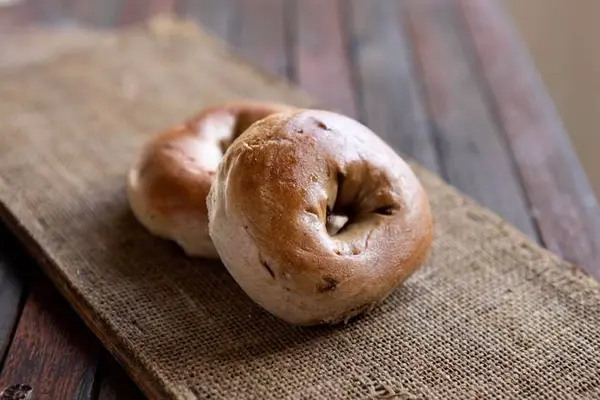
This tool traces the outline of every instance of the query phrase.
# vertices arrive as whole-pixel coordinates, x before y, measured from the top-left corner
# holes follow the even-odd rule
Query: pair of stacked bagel
[[[423,264],[432,242],[432,217],[427,195],[407,163],[367,127],[350,118],[328,111],[295,108],[280,104],[241,101],[211,106],[184,122],[152,137],[146,144],[128,176],[128,199],[136,218],[154,235],[176,241],[190,257],[220,258],[231,275],[249,297],[269,312],[290,323],[303,325],[332,324],[347,320],[374,307]]]

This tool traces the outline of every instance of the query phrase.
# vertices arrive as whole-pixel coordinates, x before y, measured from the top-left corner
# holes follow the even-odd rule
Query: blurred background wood
[[[506,6],[516,25],[521,37],[531,54],[534,62],[554,103],[587,173],[597,196],[600,195],[600,160],[597,155],[600,145],[600,78],[600,49],[596,40],[600,35],[600,26],[597,22],[600,14],[600,2],[593,0],[566,1],[562,0],[505,0]]]
[[[131,26],[165,11],[196,20],[220,38],[232,44],[246,58],[270,72],[288,77],[325,105],[362,120],[402,154],[414,158],[536,240],[600,279],[600,211],[590,186],[556,114],[518,38],[496,0],[376,0],[79,0],[25,0],[0,3],[0,36],[9,41],[11,33],[32,25],[106,28]],[[21,249],[16,240],[5,230],[0,232],[0,391],[23,394],[35,399],[143,399],[142,395]]]

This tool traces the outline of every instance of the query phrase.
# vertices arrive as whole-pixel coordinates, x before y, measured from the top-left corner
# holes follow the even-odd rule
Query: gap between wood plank
[[[0,242],[2,246],[0,250],[0,373],[4,364],[5,358],[11,342],[23,308],[26,295],[25,281],[27,280],[26,274],[20,266],[29,259],[20,245],[4,225],[0,222]]]
[[[140,390],[126,374],[124,370],[110,354],[105,352],[101,358],[97,375],[101,379],[97,379],[98,383],[93,399],[102,400],[116,400],[120,399],[129,400],[141,400],[145,398]]]

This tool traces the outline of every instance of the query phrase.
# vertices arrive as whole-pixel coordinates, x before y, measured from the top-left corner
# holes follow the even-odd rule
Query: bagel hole
[[[340,193],[343,183],[346,178],[344,172],[340,171],[338,171],[336,176],[337,182],[337,188],[338,186],[337,193],[337,198],[339,198]]]
[[[334,236],[340,233],[346,228],[350,221],[349,217],[345,215],[340,215],[332,214],[327,216],[326,229],[330,236]]]
[[[348,255],[359,255],[367,248],[370,235],[374,228],[383,224],[400,210],[402,206],[397,202],[392,190],[390,180],[383,172],[362,159],[335,170],[330,170],[331,183],[328,188],[327,230],[330,236],[339,236],[338,239],[363,236],[366,245],[348,249]]]
[[[340,203],[341,199],[342,199],[341,194],[343,184],[346,178],[345,173],[339,170],[336,172],[336,182],[337,188],[333,200],[333,204],[328,204],[326,211],[326,229],[330,236],[334,236],[339,234],[345,230],[350,225],[353,213],[351,209],[347,207],[342,207]]]
[[[337,234],[348,224],[349,218],[347,215],[333,213],[329,206],[325,206],[325,226],[327,231],[330,236],[334,236]],[[320,219],[324,218],[323,217],[323,206],[310,205],[306,208],[306,212],[315,216]]]
[[[374,213],[382,215],[389,216],[393,215],[394,211],[394,207],[392,206],[383,206],[374,210]]]
[[[329,235],[334,236],[340,233],[348,224],[350,220],[349,215],[344,212],[340,212],[341,210],[333,210],[327,205],[326,214],[326,229]],[[333,208],[335,209],[335,204]]]

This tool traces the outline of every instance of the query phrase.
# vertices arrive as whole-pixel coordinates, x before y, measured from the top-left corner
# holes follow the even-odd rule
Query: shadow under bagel
[[[328,344],[335,343],[340,354],[353,354],[361,351],[357,338],[370,329],[383,329],[386,319],[384,314],[402,312],[397,306],[408,309],[421,288],[419,284],[400,287],[391,294],[390,299],[366,314],[357,315],[345,324],[305,326],[292,325],[270,314],[251,300],[233,279],[222,264],[218,260],[190,259],[175,243],[154,237],[141,226],[130,211],[123,196],[109,206],[113,217],[100,227],[100,236],[107,238],[104,264],[119,272],[122,284],[131,288],[129,298],[115,298],[110,296],[110,287],[104,294],[105,301],[110,304],[110,310],[119,309],[118,315],[112,315],[111,320],[120,319],[130,328],[118,333],[122,339],[143,342],[142,353],[153,354],[152,359],[164,365],[176,365],[177,378],[188,379],[208,369],[216,372],[230,369],[237,370],[243,366],[245,373],[263,374],[265,363],[288,354],[312,355],[315,349],[326,348]],[[334,367],[338,361],[336,355],[323,352],[318,358]],[[406,327],[398,325],[392,334],[402,336]],[[108,307],[101,305],[96,307],[101,314]],[[301,364],[290,366],[290,373]]]
[[[371,313],[357,316],[346,324],[330,325],[302,326],[290,324],[274,316],[252,301],[234,280],[220,261],[188,257],[175,243],[153,236],[141,226],[129,209],[124,195],[113,196],[114,201],[103,205],[109,218],[93,228],[104,241],[99,244],[105,250],[94,253],[95,257],[119,276],[119,286],[127,288],[128,297],[114,297],[110,285],[97,282],[98,303],[95,307],[100,315],[107,313],[112,321],[120,321],[120,326],[128,326],[126,330],[117,332],[117,336],[126,342],[144,340],[144,352],[153,354],[155,359],[166,364],[177,363],[181,376],[190,376],[198,365],[222,368],[229,363],[274,357],[279,353],[309,348],[325,339],[338,340],[346,333],[360,329],[360,325],[373,322],[384,309],[376,308]],[[342,340],[341,345],[351,345]]]
[[[130,288],[128,298],[114,298],[109,287],[99,287],[102,303],[111,305],[109,312],[119,311],[112,318],[122,319],[133,327],[124,335],[145,336],[145,332],[153,332],[145,350],[157,353],[184,353],[194,348],[196,358],[198,354],[196,342],[240,342],[237,336],[255,331],[257,340],[265,339],[256,328],[256,322],[271,326],[271,331],[281,331],[281,338],[287,337],[291,331],[297,328],[277,319],[253,303],[231,277],[220,261],[200,258],[189,258],[176,243],[153,236],[142,227],[131,212],[123,195],[109,207],[115,212],[101,225],[94,228],[100,238],[107,238],[101,244],[103,251],[93,253],[97,258],[119,275],[119,286]],[[211,347],[205,347],[205,355],[208,360],[216,357]],[[273,342],[282,342],[277,338],[272,338]],[[104,307],[99,308],[101,313]]]

